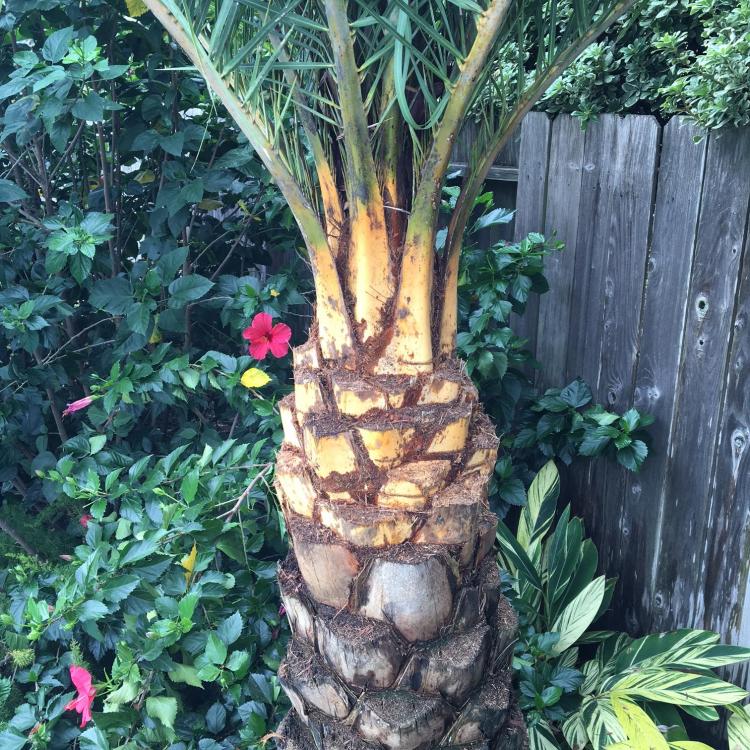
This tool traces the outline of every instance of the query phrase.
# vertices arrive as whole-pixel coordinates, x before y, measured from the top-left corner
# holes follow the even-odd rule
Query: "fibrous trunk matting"
[[[294,707],[279,728],[278,744],[287,750],[425,750],[439,747],[478,750],[520,750],[527,745],[522,719],[512,700],[509,664],[518,621],[501,592],[499,573],[492,551],[497,521],[487,506],[487,486],[496,459],[498,439],[479,405],[474,387],[456,361],[446,361],[429,374],[374,377],[325,366],[313,340],[295,350],[295,392],[280,403],[285,439],[277,461],[276,484],[294,549],[278,570],[282,594],[293,637],[278,676]]]

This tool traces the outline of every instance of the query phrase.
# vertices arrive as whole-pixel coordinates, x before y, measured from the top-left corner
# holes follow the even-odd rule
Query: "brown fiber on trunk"
[[[276,484],[294,549],[278,569],[282,595],[293,637],[278,676],[294,707],[280,727],[278,745],[286,750],[426,750],[439,747],[472,750],[522,750],[527,744],[523,721],[513,701],[509,666],[517,625],[515,614],[501,592],[498,569],[492,553],[497,518],[488,509],[487,486],[496,460],[497,442],[492,426],[481,410],[475,389],[457,361],[444,362],[430,374],[375,376],[325,364],[313,339],[295,351],[295,392],[281,403],[285,440],[278,457]]]

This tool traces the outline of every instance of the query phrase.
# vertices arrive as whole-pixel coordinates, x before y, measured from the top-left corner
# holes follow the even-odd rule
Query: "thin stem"
[[[29,555],[34,557],[38,557],[37,551],[32,547],[12,528],[8,522],[0,518],[0,530],[9,537]]]
[[[399,362],[407,362],[416,370],[431,369],[434,354],[432,347],[432,295],[434,264],[434,243],[442,185],[455,139],[481,78],[510,5],[510,0],[493,0],[478,22],[476,36],[453,87],[441,121],[433,138],[432,146],[423,166],[406,231],[395,316],[398,328],[390,352]]]
[[[346,155],[346,187],[349,210],[349,285],[355,300],[355,321],[362,327],[364,340],[382,332],[384,311],[394,292],[395,282],[386,228],[383,201],[379,186],[370,142],[370,138],[345,0],[325,0],[324,7],[329,26],[328,33],[332,48],[343,130],[343,138]]]

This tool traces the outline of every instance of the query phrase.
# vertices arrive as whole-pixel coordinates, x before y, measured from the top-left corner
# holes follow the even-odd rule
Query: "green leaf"
[[[181,156],[184,146],[184,132],[178,132],[168,136],[160,136],[159,143],[162,149],[173,156]]]
[[[26,736],[22,735],[14,729],[10,728],[0,730],[0,747],[4,750],[21,750],[25,745],[27,740]]]
[[[0,203],[11,203],[21,201],[29,198],[29,195],[12,181],[5,179],[0,179]]]
[[[188,665],[180,664],[176,664],[174,669],[168,673],[169,678],[176,683],[183,683],[195,687],[202,688],[202,682],[198,676],[198,672],[195,667]]]
[[[214,633],[210,633],[205,650],[205,655],[209,662],[216,665],[220,665],[223,664],[227,656],[227,647],[221,639]]]
[[[114,315],[124,315],[134,301],[132,290],[129,281],[121,276],[113,278],[97,280],[94,284],[89,295],[89,302],[94,308],[107,311]]]
[[[501,520],[498,524],[497,536],[502,557],[509,571],[517,577],[520,585],[526,584],[539,593],[542,593],[542,582],[540,576],[533,563],[528,557],[508,528]]]
[[[748,694],[745,690],[711,676],[695,674],[660,668],[647,669],[623,676],[618,676],[605,683],[605,688],[623,696],[661,702],[692,706],[711,706],[726,705],[744,700]]]
[[[109,610],[107,606],[101,602],[96,600],[86,600],[78,611],[78,619],[82,622],[95,621],[100,619],[108,614]]]
[[[228,646],[234,643],[240,637],[243,626],[242,618],[239,612],[236,612],[221,622],[217,628],[217,634],[221,641]]]
[[[177,712],[177,700],[173,697],[159,696],[157,697],[148,697],[146,700],[146,711],[149,716],[160,720],[166,727],[173,728]]]
[[[530,750],[561,750],[551,726],[545,720],[541,720],[528,728],[529,746]]]
[[[118,603],[126,599],[135,589],[139,583],[139,578],[134,575],[121,575],[105,580],[102,586],[102,593],[105,599],[112,603]]]
[[[96,122],[100,122],[104,119],[105,101],[100,95],[92,91],[87,94],[85,98],[76,102],[71,110],[74,117],[81,120]]]
[[[195,498],[199,484],[199,468],[194,468],[184,476],[180,486],[180,492],[183,497],[188,503],[192,503]]]
[[[540,553],[541,542],[551,526],[554,518],[560,487],[559,475],[554,461],[548,461],[534,478],[528,490],[527,503],[523,509],[519,521],[517,536],[520,546],[526,550],[532,560]]]
[[[599,610],[605,592],[605,576],[600,576],[588,585],[565,607],[552,625],[551,630],[560,634],[560,639],[553,649],[553,654],[558,655],[574,644],[593,622]]]
[[[580,409],[592,400],[592,394],[588,385],[582,379],[578,378],[572,382],[560,391],[560,398],[569,406],[576,409]]]
[[[103,733],[96,725],[91,726],[81,733],[78,740],[80,750],[110,750],[109,742]],[[2,744],[3,750],[5,750],[5,746]]]
[[[42,54],[45,59],[52,63],[56,63],[63,59],[68,51],[75,34],[73,26],[69,26],[58,30],[52,33],[45,42],[42,48]]]
[[[170,296],[169,303],[170,307],[181,307],[188,303],[203,297],[213,287],[213,283],[205,277],[198,274],[193,274],[181,277],[170,283],[168,289]]]
[[[107,441],[107,435],[95,435],[89,438],[89,443],[90,453],[94,455],[102,450]]]

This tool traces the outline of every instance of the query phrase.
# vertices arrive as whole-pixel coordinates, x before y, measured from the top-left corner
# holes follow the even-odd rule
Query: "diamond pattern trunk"
[[[294,549],[279,569],[280,589],[294,636],[278,676],[294,707],[280,727],[278,745],[289,750],[423,750],[440,747],[485,750],[519,750],[527,745],[522,718],[512,699],[509,664],[518,621],[501,592],[498,569],[492,551],[497,519],[487,506],[487,485],[496,460],[497,440],[491,424],[478,405],[476,390],[457,362],[448,361],[421,375],[367,376],[324,364],[314,339],[295,351],[295,393],[280,403],[285,439],[277,461],[276,484]]]

